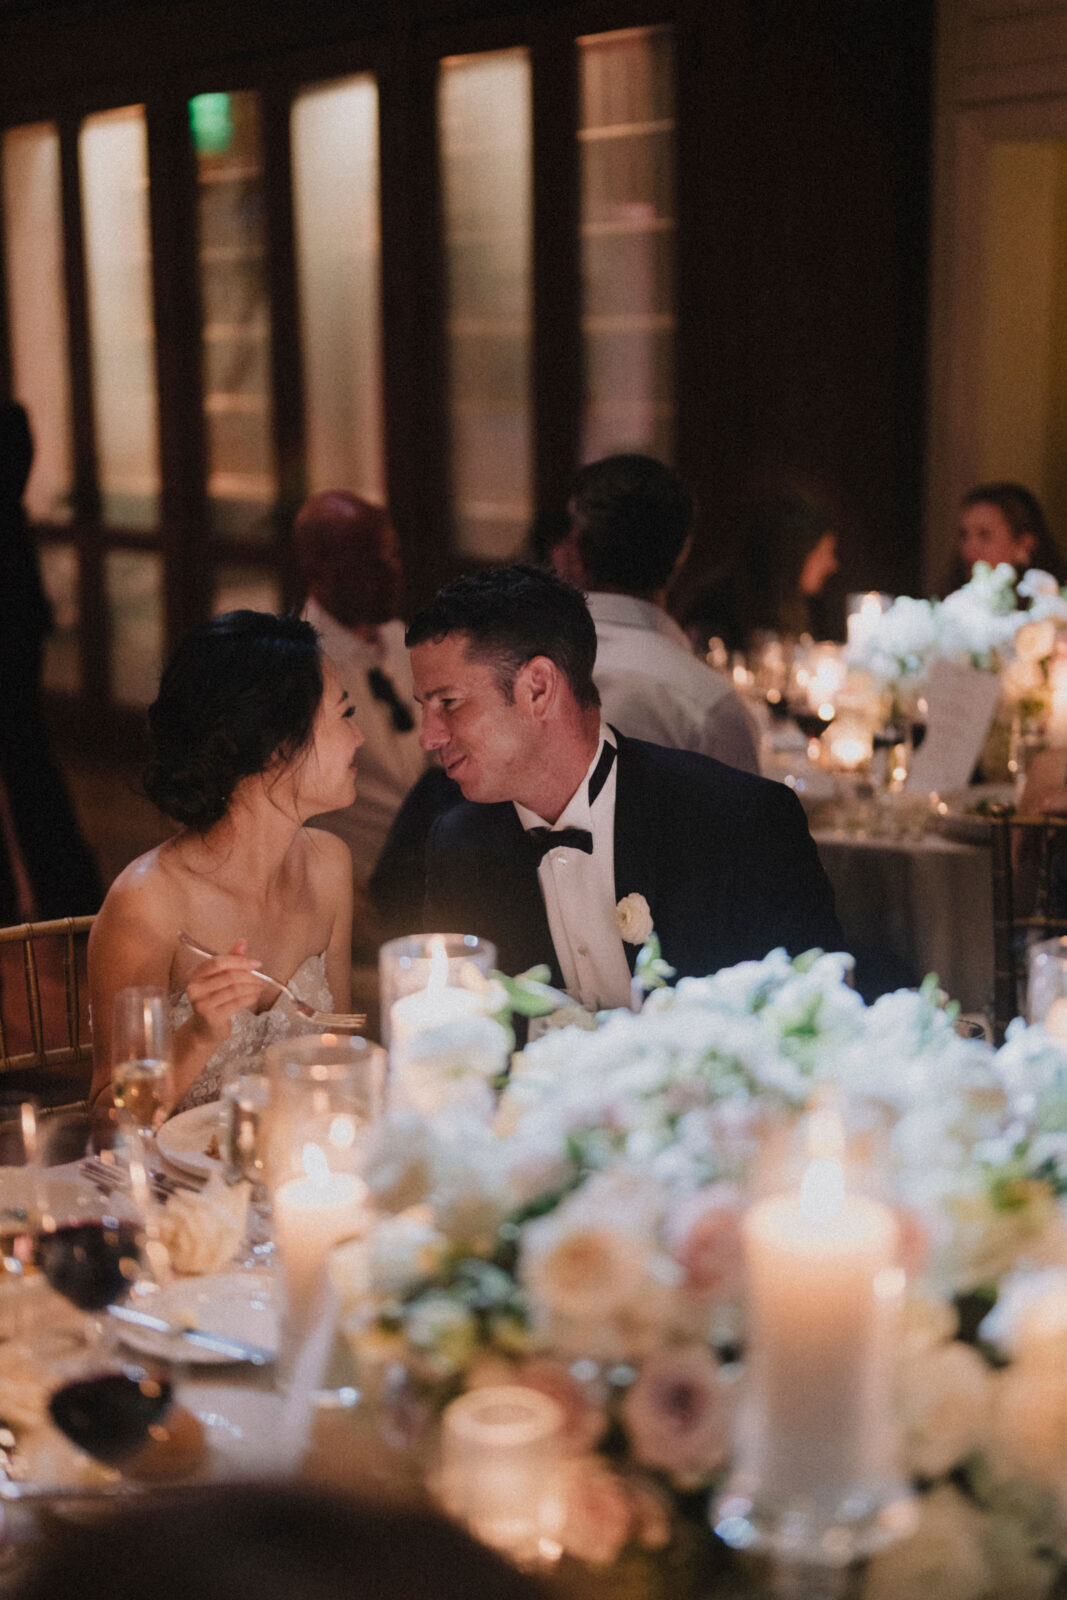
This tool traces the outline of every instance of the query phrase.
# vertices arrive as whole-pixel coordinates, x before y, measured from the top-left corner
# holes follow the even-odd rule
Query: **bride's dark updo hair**
[[[222,818],[241,779],[264,772],[275,757],[290,761],[307,745],[324,688],[319,639],[311,625],[299,618],[242,610],[220,615],[192,630],[179,644],[162,675],[158,696],[148,713],[153,752],[143,780],[146,794],[163,813],[202,834]]]

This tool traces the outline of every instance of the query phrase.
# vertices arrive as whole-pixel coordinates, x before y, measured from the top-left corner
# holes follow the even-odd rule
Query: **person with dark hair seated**
[[[960,504],[958,534],[958,554],[945,593],[957,589],[970,580],[975,562],[982,560],[993,566],[1003,562],[1013,565],[1020,574],[1031,568],[1049,572],[1061,585],[1067,578],[1064,560],[1052,536],[1038,499],[1020,483],[999,481],[977,485],[964,495]]]
[[[842,947],[830,886],[819,862],[801,806],[792,790],[699,755],[628,738],[603,724],[594,673],[598,636],[581,593],[551,573],[522,564],[463,578],[445,587],[414,620],[407,633],[425,748],[439,751],[445,772],[465,798],[432,822],[427,846],[424,928],[472,932],[494,941],[502,969],[516,972],[545,961],[560,984],[588,1008],[625,1005],[642,922],[652,919],[666,958],[681,975],[702,975],[784,945],[793,955],[814,947]],[[625,950],[617,902],[633,894],[633,940]]]
[[[267,1486],[218,1485],[168,1494],[166,1501],[150,1501],[92,1521],[58,1522],[9,1588],[11,1600],[141,1600],[149,1589],[154,1600],[539,1600],[546,1595],[541,1586],[444,1519],[422,1510],[369,1505],[294,1483]]]
[[[363,736],[358,793],[352,806],[317,819],[315,823],[342,838],[351,851],[357,899],[362,894],[401,802],[426,768],[428,760],[418,743],[417,720],[401,616],[404,581],[397,536],[386,510],[341,490],[329,490],[311,496],[295,516],[292,549],[306,590],[304,617],[313,624],[350,698]]]
[[[304,827],[307,818],[352,802],[355,786],[354,757],[362,738],[346,694],[307,621],[239,610],[212,619],[186,636],[164,670],[157,699],[148,712],[153,754],[144,781],[149,798],[180,827],[171,839],[125,867],[109,891],[89,939],[89,976],[93,1019],[94,1067],[91,1096],[98,1122],[110,1107],[110,1036],[114,995],[124,985],[157,985],[169,992],[175,1035],[175,1081],[181,1105],[218,1098],[224,1062],[305,1027],[288,998],[252,974],[258,966],[288,981],[302,1000],[324,1011],[349,1008],[352,877],[348,848],[330,833]],[[224,953],[205,961],[177,941],[182,930],[204,947]]]
[[[625,734],[675,748],[698,752],[751,772],[759,771],[755,731],[731,682],[693,655],[685,635],[666,611],[666,590],[688,551],[693,513],[692,495],[677,474],[651,457],[625,453],[594,462],[579,471],[572,488],[569,530],[550,550],[551,563],[557,574],[584,591],[597,634],[597,657],[594,674],[606,721]]]

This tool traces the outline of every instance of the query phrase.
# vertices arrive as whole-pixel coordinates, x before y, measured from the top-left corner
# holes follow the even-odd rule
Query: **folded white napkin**
[[[213,1174],[200,1193],[181,1191],[171,1197],[162,1214],[159,1225],[160,1238],[168,1253],[172,1270],[179,1274],[204,1275],[224,1270],[238,1251],[246,1230],[250,1187],[246,1182],[228,1187],[217,1174]]]

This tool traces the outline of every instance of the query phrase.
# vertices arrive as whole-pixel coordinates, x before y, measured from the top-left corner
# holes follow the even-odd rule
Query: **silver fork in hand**
[[[276,987],[286,994],[301,1016],[326,1028],[358,1030],[366,1024],[366,1014],[322,1012],[318,1010],[297,996],[288,984],[258,969],[253,969],[250,974]],[[178,942],[198,954],[209,959],[217,957],[218,953],[210,950],[196,942],[186,932],[178,931]]]

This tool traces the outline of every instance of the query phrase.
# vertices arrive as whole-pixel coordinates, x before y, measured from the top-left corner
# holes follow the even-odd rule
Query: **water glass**
[[[372,1127],[380,1115],[384,1097],[386,1056],[383,1049],[361,1037],[326,1034],[293,1037],[268,1047],[265,1053],[270,1088],[266,1163],[274,1220],[274,1236],[285,1280],[287,1309],[284,1324],[282,1365],[287,1368],[317,1321],[326,1298],[326,1259],[334,1245],[365,1232],[371,1216],[368,1190],[360,1174]]]
[[[441,933],[400,937],[381,946],[379,957],[382,1042],[393,1051],[423,1030],[482,1012],[481,996],[485,989],[489,973],[497,966],[497,951],[491,942],[469,934]]]
[[[1029,1023],[1043,1022],[1050,1033],[1060,1038],[1067,1038],[1067,937],[1061,936],[1037,942],[1030,946],[1027,956],[1028,975],[1026,1016]]]
[[[251,1063],[243,1062],[240,1069],[223,1082],[220,1097],[220,1121],[219,1140],[225,1180],[231,1185],[245,1180],[251,1185],[245,1265],[256,1265],[273,1252],[270,1205],[266,1182],[266,1140],[271,1081],[263,1073],[246,1070]]]

